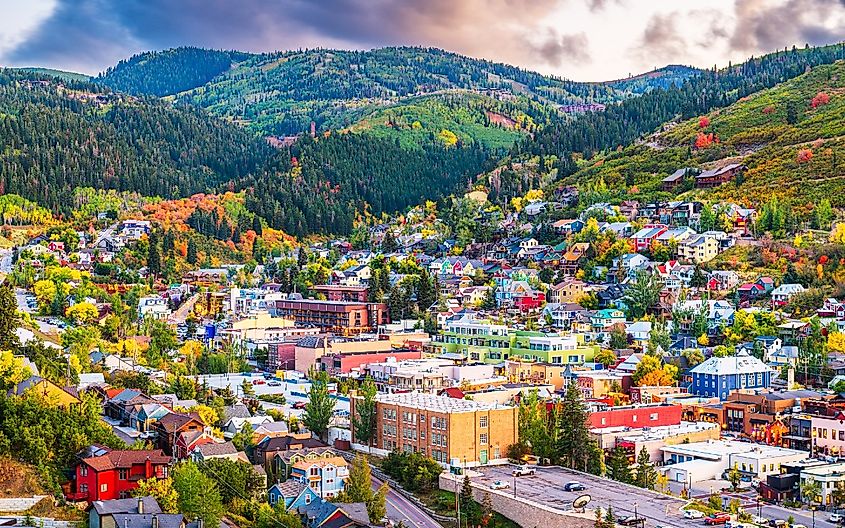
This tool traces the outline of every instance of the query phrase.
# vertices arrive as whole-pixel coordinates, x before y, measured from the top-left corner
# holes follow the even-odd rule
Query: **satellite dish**
[[[585,494],[576,498],[572,503],[573,509],[579,510],[583,510],[587,504],[591,501],[591,495]]]

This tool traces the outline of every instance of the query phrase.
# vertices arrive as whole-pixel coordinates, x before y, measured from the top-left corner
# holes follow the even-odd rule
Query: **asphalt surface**
[[[686,502],[680,499],[630,486],[608,479],[587,475],[556,467],[538,467],[535,475],[528,475],[514,478],[511,473],[514,466],[510,465],[477,468],[483,475],[472,479],[475,484],[484,487],[488,487],[498,480],[509,484],[509,488],[503,491],[513,493],[522,498],[565,511],[570,510],[573,499],[585,494],[591,496],[591,501],[587,506],[588,511],[600,506],[604,510],[611,506],[616,516],[631,515],[646,519],[646,526],[655,526],[681,528],[687,528],[692,524],[699,524],[703,525],[703,521],[691,521],[684,518],[680,509]],[[575,480],[585,485],[587,490],[578,492],[564,492],[565,483]]]
[[[401,521],[406,527],[429,528],[442,528],[442,526],[416,505],[391,487],[386,498],[387,517],[397,525]],[[382,485],[382,481],[372,476],[372,486],[375,491]]]

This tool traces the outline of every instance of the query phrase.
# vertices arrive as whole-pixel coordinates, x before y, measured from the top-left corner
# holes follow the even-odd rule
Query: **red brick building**
[[[137,487],[139,480],[153,478],[167,478],[170,460],[161,450],[113,450],[99,446],[92,446],[81,457],[75,471],[75,492],[67,498],[78,501],[85,500],[89,502],[125,498],[129,497],[130,492]]]
[[[339,301],[325,301],[309,299],[288,299],[275,302],[273,315],[294,319],[297,326],[314,327],[336,335],[346,336],[375,331],[378,325],[389,323],[387,305],[383,303],[349,302]]]
[[[387,352],[351,353],[344,353],[324,355],[319,360],[324,370],[331,375],[347,374],[368,364],[385,362],[389,358],[394,358],[398,361],[418,359],[422,358],[422,350],[395,349]]]
[[[676,425],[681,423],[682,406],[671,404],[656,404],[654,405],[636,405],[616,407],[610,407],[605,410],[594,411],[589,414],[589,424],[590,428],[623,427],[637,428]]]

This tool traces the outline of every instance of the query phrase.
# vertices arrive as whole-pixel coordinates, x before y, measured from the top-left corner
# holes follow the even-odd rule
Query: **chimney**
[[[139,497],[138,500],[137,509],[137,513],[139,514],[143,514],[144,512],[144,508],[143,497]]]

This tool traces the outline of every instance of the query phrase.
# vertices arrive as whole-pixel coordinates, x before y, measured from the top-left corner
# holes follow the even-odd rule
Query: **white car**
[[[520,465],[513,469],[512,474],[514,476],[535,475],[535,468],[527,465]]]
[[[844,521],[845,521],[845,517],[841,514],[837,513],[833,513],[829,516],[828,521],[834,523],[840,523]]]
[[[509,483],[499,480],[497,480],[490,485],[490,489],[497,490],[509,488]]]
[[[704,513],[698,510],[692,509],[688,509],[683,512],[684,518],[689,519],[700,519],[704,517]]]

